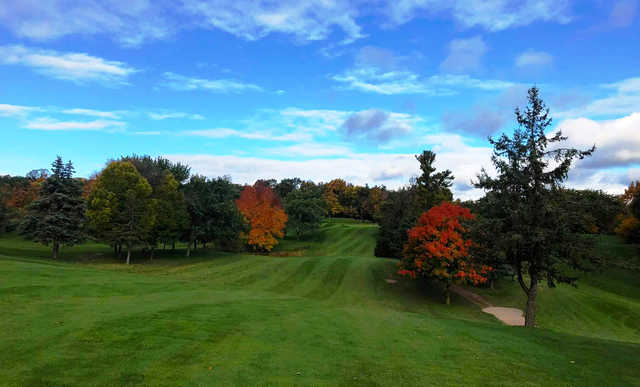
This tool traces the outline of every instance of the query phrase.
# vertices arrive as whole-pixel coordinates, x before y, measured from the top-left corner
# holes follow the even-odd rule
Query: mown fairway
[[[638,251],[605,237],[600,243],[611,258],[631,265],[590,276],[575,289],[563,286],[541,290],[539,329],[509,328],[458,297],[450,307],[442,305],[439,290],[405,281],[390,285],[384,279],[395,278],[395,261],[372,257],[377,226],[337,220],[324,225],[313,240],[284,242],[273,257],[199,251],[190,259],[168,254],[151,262],[138,258],[130,268],[114,261],[107,246],[87,245],[62,251],[65,262],[52,262],[44,248],[13,238],[0,239],[0,383],[4,385],[246,385],[418,385],[609,386],[640,385],[640,272],[633,269]],[[507,278],[495,291],[478,291],[501,306],[521,306],[522,294]]]

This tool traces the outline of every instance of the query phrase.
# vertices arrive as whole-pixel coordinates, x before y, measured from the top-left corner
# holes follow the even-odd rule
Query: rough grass
[[[46,249],[14,237],[0,239],[0,384],[7,385],[331,385],[355,385],[378,386],[401,385],[571,386],[640,385],[638,322],[640,310],[637,273],[628,269],[591,275],[576,289],[562,287],[540,293],[540,329],[530,330],[505,326],[458,297],[449,308],[441,303],[442,293],[435,287],[402,280],[392,285],[383,280],[395,277],[395,261],[372,257],[377,226],[349,221],[329,221],[312,237],[301,240],[287,239],[277,249],[278,256],[259,256],[198,250],[193,258],[182,258],[182,251],[161,253],[152,263],[137,255],[131,268],[114,260],[108,247],[90,244],[63,250],[63,262],[51,262]],[[495,300],[516,304],[521,301],[519,291],[507,279],[496,292],[482,291]],[[298,251],[300,256],[286,256],[286,251]],[[616,240],[604,241],[619,247]]]

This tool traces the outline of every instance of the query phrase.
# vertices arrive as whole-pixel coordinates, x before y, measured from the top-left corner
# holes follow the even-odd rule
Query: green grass
[[[327,385],[388,386],[392,385],[579,386],[640,385],[640,353],[638,273],[625,268],[590,276],[577,289],[561,288],[540,292],[540,328],[533,330],[506,326],[457,297],[451,306],[443,306],[438,288],[409,281],[388,284],[385,279],[395,277],[395,261],[372,257],[377,226],[349,221],[329,221],[313,236],[304,240],[286,239],[272,257],[198,250],[193,258],[182,258],[183,251],[161,253],[151,262],[137,255],[131,268],[114,260],[108,247],[90,244],[63,250],[64,262],[49,261],[47,249],[12,237],[0,239],[0,385],[170,385]],[[497,292],[483,291],[486,296],[515,305],[522,301],[518,290],[507,280]],[[616,279],[619,283],[611,286],[608,279]]]

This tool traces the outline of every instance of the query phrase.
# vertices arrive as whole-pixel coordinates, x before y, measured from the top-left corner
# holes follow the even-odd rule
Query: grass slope
[[[569,386],[636,385],[640,384],[638,325],[639,301],[633,273],[621,271],[623,285],[600,286],[595,276],[584,294],[562,288],[542,293],[540,330],[507,327],[457,297],[450,307],[441,304],[439,290],[407,281],[390,284],[383,279],[394,278],[395,261],[373,257],[376,226],[348,221],[329,221],[308,241],[285,240],[273,257],[199,251],[190,259],[168,254],[153,261],[126,267],[112,260],[108,247],[90,244],[63,251],[69,262],[51,262],[46,249],[14,238],[0,239],[0,384],[7,385],[362,385],[374,386],[403,385]],[[559,317],[550,312],[553,303],[566,306]],[[505,286],[503,300],[516,297],[511,286]],[[620,313],[610,311],[624,305]],[[610,303],[600,308],[603,299]]]

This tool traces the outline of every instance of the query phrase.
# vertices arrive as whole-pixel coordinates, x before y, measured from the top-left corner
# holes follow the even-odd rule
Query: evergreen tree
[[[443,202],[452,200],[452,194],[449,188],[453,179],[450,169],[435,173],[436,169],[433,165],[436,157],[435,153],[426,149],[422,154],[415,156],[420,165],[421,175],[411,183],[409,187],[390,193],[386,202],[382,205],[378,222],[380,226],[375,252],[375,256],[400,258],[405,244],[408,240],[407,231],[415,225],[418,218],[422,213]]]
[[[82,196],[82,186],[80,182],[73,179],[74,168],[70,160],[65,165],[59,155],[52,164],[52,175],[46,179],[42,186],[39,198],[29,205],[27,213],[20,226],[20,232],[28,238],[43,244],[52,246],[52,256],[55,260],[58,255],[60,246],[66,245],[70,246],[82,242],[85,238],[85,214],[86,206]]]
[[[538,88],[534,87],[528,90],[528,104],[524,112],[516,108],[515,113],[518,125],[512,137],[503,134],[497,139],[488,139],[494,147],[492,161],[498,173],[497,177],[491,177],[483,168],[475,187],[487,189],[493,196],[491,213],[494,220],[499,222],[499,228],[493,237],[508,263],[512,265],[527,299],[525,326],[535,326],[536,299],[539,281],[546,280],[552,288],[556,282],[572,282],[577,279],[576,270],[585,268],[588,263],[578,236],[571,232],[565,204],[559,192],[562,182],[566,179],[573,161],[591,155],[596,147],[583,151],[558,146],[565,138],[559,130],[548,138],[546,132],[552,123],[548,109],[540,97]],[[524,278],[528,274],[529,282]]]

